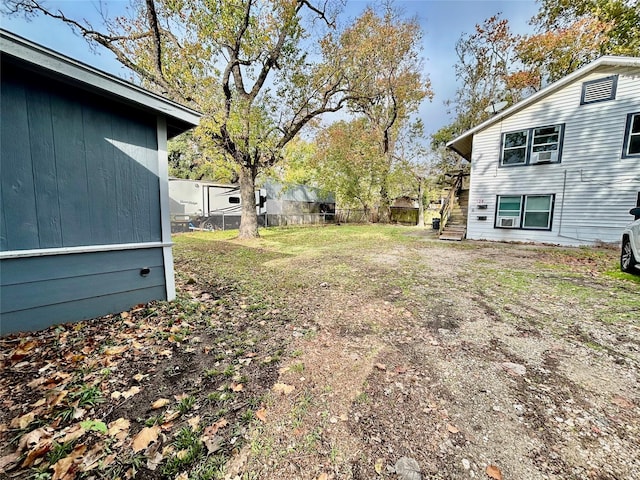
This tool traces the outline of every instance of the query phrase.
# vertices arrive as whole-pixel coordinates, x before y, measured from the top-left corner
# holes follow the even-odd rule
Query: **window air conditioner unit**
[[[531,158],[531,163],[556,162],[558,158],[558,152],[550,150],[548,151],[533,152]]]
[[[519,225],[519,217],[498,217],[498,226],[502,228],[517,228]]]

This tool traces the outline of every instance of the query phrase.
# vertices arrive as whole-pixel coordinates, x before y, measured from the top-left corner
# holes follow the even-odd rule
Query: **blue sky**
[[[417,16],[423,31],[423,55],[425,59],[425,69],[430,78],[435,95],[432,102],[425,102],[419,112],[425,124],[427,135],[434,132],[451,121],[443,102],[454,97],[457,85],[454,67],[456,61],[455,44],[462,34],[474,32],[474,25],[499,12],[510,22],[513,32],[521,34],[532,32],[528,22],[538,9],[536,2],[532,0],[403,0],[395,3],[408,16]],[[29,22],[19,17],[2,17],[2,27],[35,42],[100,69],[125,78],[130,78],[128,71],[117,62],[111,53],[105,50],[92,51],[84,40],[72,33],[70,28],[58,21],[39,17]],[[100,22],[98,3],[90,0],[48,1],[48,6],[59,8],[72,18],[86,18],[97,28]],[[371,2],[364,0],[348,0],[345,15],[353,19]],[[129,0],[104,1],[108,15],[120,15],[129,4]]]

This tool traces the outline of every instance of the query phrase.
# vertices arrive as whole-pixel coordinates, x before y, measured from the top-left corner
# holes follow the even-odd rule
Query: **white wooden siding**
[[[635,205],[640,186],[640,158],[621,158],[627,114],[640,111],[640,70],[607,67],[577,80],[552,94],[475,134],[473,140],[468,225],[467,238],[506,241],[529,241],[568,245],[583,245],[595,242],[619,242],[622,228],[634,219],[627,212]],[[565,123],[561,163],[510,167],[499,167],[502,133],[549,125]],[[528,195],[533,194],[555,194],[555,201],[551,231],[507,229],[495,229],[494,224],[497,195]],[[616,99],[580,106],[583,82],[612,75],[619,74]],[[487,204],[487,209],[478,209],[479,204]],[[487,216],[486,220],[479,220],[478,216]]]

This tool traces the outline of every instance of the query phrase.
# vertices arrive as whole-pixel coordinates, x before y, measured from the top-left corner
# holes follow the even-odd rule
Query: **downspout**
[[[562,236],[561,233],[562,225],[563,213],[565,198],[566,185],[567,175],[567,171],[565,168],[564,174],[563,185],[562,194],[562,198],[560,214],[559,223],[558,235],[556,236]]]

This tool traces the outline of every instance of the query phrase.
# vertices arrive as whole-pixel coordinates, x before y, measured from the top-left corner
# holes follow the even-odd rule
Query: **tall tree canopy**
[[[455,46],[458,60],[455,66],[456,75],[460,81],[453,104],[456,116],[454,129],[457,133],[466,130],[481,122],[491,115],[485,110],[490,104],[507,95],[511,97],[511,101],[516,101],[520,99],[520,92],[516,90],[510,91],[508,80],[509,71],[514,61],[514,49],[518,39],[511,31],[507,20],[495,15],[486,20],[481,24],[476,24],[474,34],[463,34]]]
[[[534,17],[533,22],[541,32],[569,28],[592,19],[600,22],[605,29],[601,31],[605,38],[597,47],[600,54],[626,55],[633,56],[640,55],[640,2],[636,0],[541,0],[541,6],[538,15]]]
[[[389,176],[393,173],[394,154],[398,133],[404,124],[408,122],[424,99],[433,97],[429,78],[423,73],[423,64],[420,55],[421,29],[416,19],[404,19],[393,9],[391,4],[387,4],[383,15],[378,15],[370,6],[342,36],[339,47],[348,82],[349,97],[348,106],[351,112],[366,118],[382,162],[379,181],[380,221],[387,222],[390,218]]]
[[[328,43],[320,43],[321,48],[311,57],[302,46],[314,45],[312,35],[323,34],[321,26],[332,27],[336,12],[329,1],[317,6],[310,0],[246,0],[224,1],[192,0],[146,0],[134,3],[129,15],[106,19],[98,29],[83,20],[69,18],[63,12],[48,10],[46,4],[38,0],[7,0],[12,12],[34,15],[42,14],[65,22],[91,43],[110,49],[121,63],[132,70],[146,87],[200,110],[205,114],[198,133],[234,162],[239,179],[243,206],[240,237],[246,238],[258,235],[254,199],[255,179],[259,171],[279,162],[283,148],[306,124],[323,113],[339,110],[347,99],[342,64]]]
[[[375,203],[379,201],[380,183],[381,176],[384,170],[384,161],[379,149],[376,135],[369,121],[365,116],[349,121],[341,121],[334,123],[322,131],[316,139],[316,149],[315,154],[310,160],[309,167],[314,173],[317,184],[325,190],[335,192],[337,201],[341,206],[360,208],[368,215]]]
[[[492,113],[484,110],[493,102],[506,101],[510,104],[514,103],[545,86],[567,75],[604,54],[640,56],[640,5],[638,0],[541,0],[539,13],[531,20],[537,31],[531,35],[518,36],[511,33],[508,22],[497,15],[476,26],[474,34],[461,36],[456,48],[458,58],[455,68],[461,86],[451,102],[455,115],[455,120],[432,136],[432,146],[437,147],[488,118]]]

